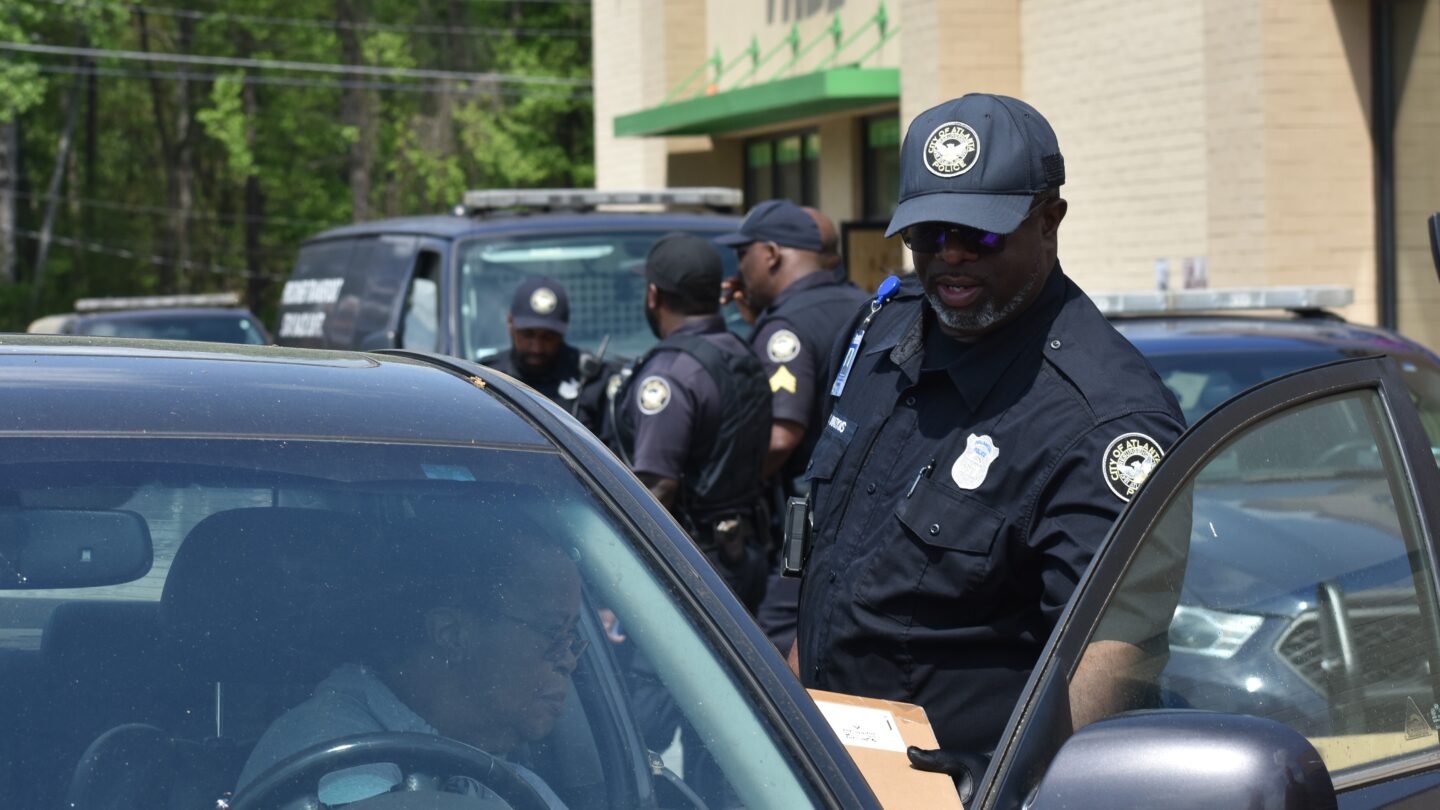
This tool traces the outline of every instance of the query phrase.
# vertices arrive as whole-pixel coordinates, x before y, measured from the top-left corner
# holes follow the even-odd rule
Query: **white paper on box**
[[[816,701],[817,706],[841,741],[845,746],[857,746],[905,753],[906,747],[892,713],[886,710],[820,701]]]

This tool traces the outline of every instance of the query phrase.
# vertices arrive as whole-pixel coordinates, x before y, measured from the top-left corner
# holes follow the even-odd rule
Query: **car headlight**
[[[1225,659],[1231,658],[1260,627],[1264,620],[1263,616],[1218,611],[1194,606],[1179,605],[1176,609],[1168,634],[1168,642],[1171,650],[1191,653]]]

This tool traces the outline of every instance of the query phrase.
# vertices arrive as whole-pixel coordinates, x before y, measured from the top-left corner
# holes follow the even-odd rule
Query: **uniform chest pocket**
[[[968,605],[982,605],[991,600],[1003,575],[1003,552],[995,547],[1005,525],[1004,515],[980,502],[928,480],[920,480],[911,496],[902,500],[894,513],[895,530],[883,534],[885,545],[874,550],[862,564],[865,571],[857,586],[856,599],[874,611],[907,625],[919,622],[929,625],[936,620],[952,624]]]
[[[927,479],[920,479],[910,497],[902,500],[896,511],[897,518],[913,537],[928,546],[978,555],[988,555],[1004,522],[1002,514],[979,502]]]
[[[807,479],[816,479],[827,482],[831,480],[852,437],[828,425],[819,438],[813,451],[804,476]],[[839,418],[834,416],[832,422]],[[840,424],[847,424],[842,420]]]

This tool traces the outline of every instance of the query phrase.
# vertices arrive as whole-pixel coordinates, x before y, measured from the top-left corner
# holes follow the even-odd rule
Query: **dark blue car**
[[[1399,651],[1420,648],[1426,628],[1414,598],[1413,573],[1392,514],[1375,514],[1385,488],[1382,447],[1366,439],[1314,445],[1307,437],[1348,435],[1345,420],[1312,413],[1302,430],[1261,431],[1243,450],[1220,455],[1195,485],[1191,562],[1169,632],[1170,659],[1163,680],[1165,700],[1171,706],[1198,706],[1272,717],[1315,737],[1338,734],[1360,722],[1379,691],[1390,693],[1403,720],[1410,712],[1403,691],[1431,677],[1429,661]],[[1294,317],[1160,315],[1114,319],[1119,330],[1145,353],[1192,422],[1252,386],[1296,370],[1354,357],[1381,355],[1392,358],[1430,436],[1430,452],[1440,459],[1440,361],[1433,352],[1391,331],[1347,323],[1335,317],[1314,314]],[[1429,723],[1430,705],[1418,707]]]

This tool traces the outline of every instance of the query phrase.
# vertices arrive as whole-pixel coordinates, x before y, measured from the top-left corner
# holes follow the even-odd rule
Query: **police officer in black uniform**
[[[723,261],[711,242],[693,235],[676,233],[663,236],[648,253],[643,270],[647,283],[645,306],[647,320],[661,341],[642,358],[612,400],[616,405],[612,446],[650,490],[672,512],[750,610],[757,606],[765,587],[768,521],[760,475],[770,438],[770,392],[761,365],[742,340],[728,331],[718,309]]]
[[[603,414],[606,379],[619,368],[604,363],[603,359],[568,344],[564,340],[569,320],[568,296],[563,286],[553,279],[544,277],[526,279],[515,291],[507,320],[513,348],[481,359],[480,363],[512,376],[533,388],[572,414],[594,433],[599,431]]]
[[[902,148],[900,200],[887,232],[902,235],[914,258],[915,282],[886,285],[838,343],[828,418],[809,465],[814,534],[804,563],[798,639],[798,671],[805,686],[921,704],[932,722],[942,750],[911,753],[915,766],[965,776],[965,753],[991,753],[1044,643],[1107,529],[1184,426],[1180,408],[1143,357],[1116,332],[1057,262],[1057,234],[1068,205],[1057,193],[1066,175],[1055,133],[1037,110],[1013,98],[973,93],[923,112],[910,126]],[[1126,639],[1101,647],[1121,663],[1136,650]],[[1071,694],[1090,686],[1077,671]]]
[[[723,267],[718,249],[705,238],[674,232],[663,237],[649,251],[643,269],[647,283],[645,316],[661,342],[621,376],[624,381],[612,401],[606,440],[659,500],[672,512],[747,608],[755,610],[766,583],[768,524],[760,473],[770,440],[770,393],[762,367],[743,341],[727,330],[719,309]],[[729,808],[741,806],[704,743],[687,723],[647,659],[619,641],[616,652],[624,666],[641,733],[649,746],[662,751],[680,730],[684,751],[685,782],[712,808]]]
[[[735,232],[714,240],[736,250],[739,268],[737,293],[757,316],[749,345],[763,365],[770,389],[773,420],[764,472],[770,484],[777,513],[787,497],[803,494],[805,487],[801,479],[820,430],[826,398],[828,357],[840,331],[868,297],[862,290],[838,280],[825,259],[825,240],[816,217],[788,200],[774,199],[756,205]],[[780,650],[788,651],[794,639],[798,581],[773,574],[756,619]]]

